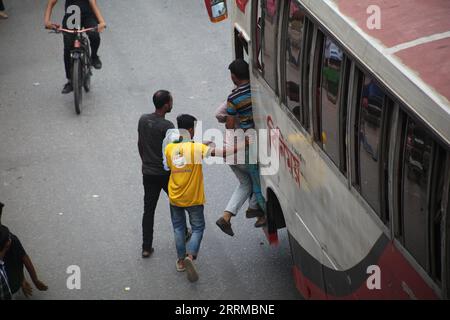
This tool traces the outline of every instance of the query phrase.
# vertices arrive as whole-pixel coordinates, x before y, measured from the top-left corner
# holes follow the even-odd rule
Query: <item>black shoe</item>
[[[92,64],[95,69],[97,69],[97,70],[102,68],[102,63],[98,56],[96,57],[92,57]]]
[[[72,82],[67,82],[69,83],[66,83],[62,91],[62,94],[67,94],[73,91],[73,87],[71,83]]]
[[[153,253],[154,252],[154,248],[151,248],[151,250],[145,250],[145,248],[142,252],[142,258],[147,259],[145,258],[150,258],[150,257]]]
[[[216,225],[225,233],[228,235],[233,236],[234,236],[234,233],[231,227],[231,223],[226,221],[223,217],[216,221]]]

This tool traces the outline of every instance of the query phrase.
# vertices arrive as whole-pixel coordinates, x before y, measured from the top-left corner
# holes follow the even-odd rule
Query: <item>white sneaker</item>
[[[4,11],[0,11],[0,18],[4,19],[8,19],[8,16]]]

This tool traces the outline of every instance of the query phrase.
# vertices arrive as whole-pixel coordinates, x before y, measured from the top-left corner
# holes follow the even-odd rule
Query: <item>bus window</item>
[[[246,40],[242,34],[236,29],[235,30],[234,34],[235,44],[235,58],[238,59],[242,59],[249,63],[248,48],[248,44]]]
[[[255,67],[259,69],[269,86],[276,92],[278,92],[277,80],[277,50],[278,32],[279,10],[279,5],[280,1],[276,0],[262,0],[257,2],[255,22],[256,28],[256,38],[254,52]]]
[[[385,93],[373,78],[367,74],[362,76],[362,82],[360,85],[361,96],[359,102],[359,109],[357,123],[355,127],[357,131],[356,152],[356,159],[358,170],[357,176],[359,181],[355,181],[363,197],[380,217],[382,216],[381,207],[381,189],[382,181],[380,181],[380,177],[382,169],[381,166],[380,154],[382,137],[382,121],[384,113],[385,97]]]
[[[285,64],[286,84],[285,101],[288,107],[298,120],[303,124],[301,97],[301,82],[301,66],[302,48],[305,16],[304,12],[301,8],[296,0],[289,1],[286,36],[286,57]]]
[[[337,166],[341,168],[340,159],[340,144],[341,140],[340,119],[341,85],[343,74],[344,56],[343,52],[335,42],[326,37],[324,41],[321,81],[321,109],[320,116],[322,132],[321,136],[323,149]]]
[[[302,76],[302,84],[303,82],[302,91],[303,109],[302,120],[302,124],[305,129],[309,131],[310,125],[310,121],[309,114],[310,116],[309,105],[309,86],[310,80],[311,58],[311,52],[314,30],[314,24],[307,18],[305,18],[305,46],[303,49],[303,57]]]
[[[424,127],[418,124],[413,119],[408,118],[406,124],[403,145],[402,182],[400,220],[403,243],[405,247],[425,270],[431,274],[438,283],[441,278],[441,226],[443,222],[442,207],[442,201],[443,197],[445,164],[446,155],[444,151],[434,140]]]
[[[261,73],[263,72],[262,53],[262,45],[263,33],[262,22],[263,24],[262,17],[262,8],[259,0],[255,0],[255,6],[253,11],[255,12],[254,18],[255,32],[255,39],[254,43],[253,54],[254,68],[257,69]]]

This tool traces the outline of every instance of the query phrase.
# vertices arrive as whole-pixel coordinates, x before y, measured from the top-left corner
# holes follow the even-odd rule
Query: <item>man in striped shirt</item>
[[[232,171],[234,172],[240,183],[235,190],[224,212],[223,217],[216,221],[216,225],[225,233],[234,237],[234,232],[231,227],[231,219],[237,215],[239,210],[243,206],[247,199],[249,200],[249,208],[246,214],[246,218],[258,218],[255,227],[262,227],[266,224],[265,211],[265,200],[262,194],[260,184],[259,169],[258,164],[249,163],[248,155],[249,151],[246,151],[246,164],[236,164],[231,166]],[[251,93],[249,64],[242,59],[237,59],[230,64],[229,69],[231,74],[231,78],[236,87],[228,98],[227,105],[227,110],[226,129],[233,130],[237,127],[245,131],[254,128],[254,124]],[[236,125],[236,117],[239,121],[239,126]]]
[[[228,98],[227,112],[230,117],[227,117],[227,129],[235,129],[234,118],[236,115],[240,122],[240,128],[244,130],[254,128],[254,127],[250,81],[248,63],[241,59],[238,59],[231,63],[229,67],[232,80],[236,87],[232,92]]]

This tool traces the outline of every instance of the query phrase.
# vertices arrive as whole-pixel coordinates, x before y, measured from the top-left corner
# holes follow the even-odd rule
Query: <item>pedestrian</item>
[[[235,146],[232,151],[229,149],[217,149],[204,143],[198,143],[193,141],[197,119],[191,115],[184,114],[177,117],[177,121],[179,133],[179,138],[168,144],[165,150],[165,161],[167,166],[171,171],[169,183],[169,194],[171,217],[174,231],[177,254],[178,258],[176,262],[176,270],[180,272],[186,271],[188,280],[194,282],[198,280],[199,276],[194,263],[198,256],[205,228],[204,205],[206,200],[204,190],[204,183],[202,167],[202,162],[205,157],[212,156],[224,157],[231,152],[236,153],[242,146]],[[189,241],[185,242],[186,230],[186,211],[189,216],[189,220],[192,230],[192,235]]]
[[[8,19],[8,16],[5,11],[5,7],[3,1],[4,0],[0,0],[0,18],[3,19]]]
[[[25,297],[29,297],[32,296],[32,288],[24,276],[24,265],[27,270],[34,285],[40,291],[47,291],[49,287],[38,278],[37,273],[31,259],[27,254],[18,237],[12,233],[10,233],[11,243],[10,247],[4,258],[4,262],[7,276],[9,280],[10,289],[13,296],[21,289]],[[4,204],[0,203],[0,227],[2,224],[1,217]]]
[[[232,169],[239,181],[239,184],[235,190],[221,218],[216,221],[216,225],[225,233],[231,236],[235,235],[231,225],[231,219],[236,216],[239,210],[243,205],[248,198],[249,200],[249,208],[246,214],[246,218],[258,218],[254,227],[262,227],[266,224],[265,209],[265,200],[262,194],[260,183],[259,168],[257,163],[250,163],[251,157],[249,155],[250,150],[246,150],[245,163],[231,166]],[[229,131],[238,128],[246,131],[254,128],[253,112],[252,103],[250,81],[249,64],[242,59],[237,59],[229,65],[232,80],[236,87],[229,96],[227,100],[227,106],[226,127]]]
[[[11,244],[11,240],[10,233],[7,227],[0,225],[0,300],[12,300],[12,294],[9,283],[5,267],[4,259],[6,254],[9,249]]]
[[[181,137],[178,142],[168,144],[165,150],[165,157],[167,162],[167,166],[171,171],[169,183],[169,193],[171,217],[175,236],[175,242],[177,251],[178,259],[176,263],[176,269],[180,272],[187,271],[187,276],[189,281],[194,282],[198,280],[198,274],[193,262],[198,256],[199,251],[205,227],[204,210],[205,199],[202,166],[201,161],[206,155],[208,148],[205,144],[192,142],[195,130],[196,118],[190,115],[181,115],[176,118]],[[190,224],[192,229],[192,235],[188,243],[185,242],[186,214],[186,210],[189,215]]]
[[[95,69],[102,69],[102,63],[98,55],[101,39],[99,33],[103,32],[106,27],[105,21],[97,4],[97,0],[65,0],[65,15],[62,22],[63,29],[73,29],[68,26],[68,21],[73,21],[73,15],[77,13],[77,11],[72,9],[74,7],[78,7],[81,14],[80,21],[81,25],[76,27],[83,28],[87,28],[98,27],[98,32],[90,32],[88,33],[91,49],[91,61]],[[64,56],[65,70],[67,81],[62,91],[62,94],[67,94],[73,91],[71,71],[72,67],[71,50],[73,49],[74,39],[75,36],[70,34],[64,33]],[[60,25],[51,22],[52,11],[58,0],[48,0],[48,2],[45,13],[45,27],[48,29],[56,29],[60,27]]]
[[[173,123],[165,118],[167,114],[171,112],[173,107],[173,99],[171,93],[166,90],[158,90],[153,97],[153,101],[155,108],[154,113],[142,115],[139,121],[138,130],[138,146],[140,155],[142,162],[142,167],[144,191],[144,211],[142,223],[143,236],[142,253],[142,258],[149,258],[154,251],[153,245],[154,221],[155,213],[161,190],[168,194],[168,185],[170,173],[163,169],[162,152],[162,144],[168,130],[174,128]]]

